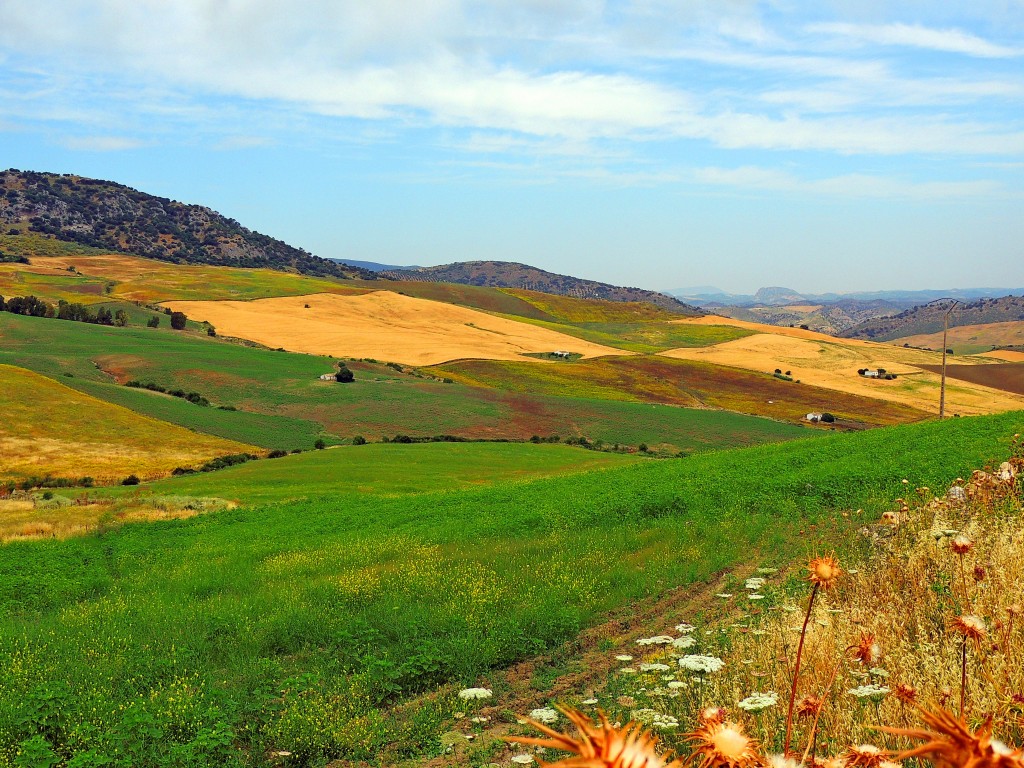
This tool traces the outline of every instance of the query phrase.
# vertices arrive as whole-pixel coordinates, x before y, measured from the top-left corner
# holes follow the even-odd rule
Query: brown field
[[[1008,362],[1003,364],[991,365],[973,365],[947,364],[946,369],[947,377],[956,379],[1017,394],[1024,395],[1024,362]],[[941,365],[923,366],[934,373],[941,373]]]
[[[989,347],[1013,346],[1024,345],[1024,321],[1012,321],[986,324],[961,326],[950,328],[947,337],[947,346],[958,351],[971,352],[980,352]],[[922,334],[896,339],[890,343],[901,345],[905,343],[916,346],[942,350],[942,332],[930,334]]]
[[[942,361],[938,353],[855,340],[838,339],[814,332],[790,328],[776,328],[738,321],[731,321],[741,327],[759,328],[763,333],[709,347],[678,349],[662,353],[675,358],[703,361],[757,371],[770,372],[778,368],[791,371],[794,379],[817,386],[903,404],[935,414],[938,408],[940,376],[921,368]],[[965,415],[993,413],[1024,408],[1024,397],[964,381],[953,384],[947,382],[946,405],[950,412]],[[863,378],[857,374],[857,369],[882,367],[900,376],[895,381],[883,381]],[[983,359],[973,358],[972,363],[999,365]]]
[[[193,432],[184,428],[140,415],[81,393],[43,376],[17,367],[0,365],[0,473],[0,480],[18,480],[33,476],[47,476],[68,478],[93,477],[98,483],[118,481],[130,473],[145,479],[164,476],[177,466],[192,466],[219,455],[260,450],[239,443]]]
[[[405,296],[388,291],[349,296],[321,294],[250,301],[166,302],[172,310],[185,312],[191,319],[211,322],[221,334],[255,341],[270,347],[340,357],[372,358],[412,365],[428,365],[464,358],[522,360],[524,353],[564,350],[591,357],[624,352],[529,324],[498,317],[464,307]]]

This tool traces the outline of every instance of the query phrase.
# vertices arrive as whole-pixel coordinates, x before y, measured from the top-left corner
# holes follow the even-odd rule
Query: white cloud
[[[892,46],[903,46],[984,58],[1008,58],[1024,55],[1024,50],[994,43],[957,29],[933,29],[917,25],[898,23],[873,25],[835,22],[814,24],[807,27],[808,32],[844,37],[856,42],[869,43]]]
[[[137,149],[145,146],[145,142],[136,139],[114,136],[73,136],[60,139],[61,145],[68,149],[79,151],[110,152]]]
[[[894,178],[862,174],[849,174],[822,179],[806,180],[776,169],[751,166],[733,168],[707,167],[693,171],[693,179],[700,183],[715,186],[725,186],[749,190],[859,198],[886,198],[931,199],[977,197],[996,194],[1001,190],[997,184],[986,180],[915,182]]]

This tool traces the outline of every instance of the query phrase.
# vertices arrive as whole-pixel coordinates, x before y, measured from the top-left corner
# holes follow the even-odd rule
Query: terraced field
[[[808,412],[828,411],[841,418],[869,425],[904,423],[926,418],[927,414],[918,409],[861,395],[782,380],[771,375],[697,361],[674,359],[662,356],[605,357],[607,358],[541,366],[518,362],[467,360],[431,367],[430,371],[468,385],[497,388],[501,390],[638,402],[651,402],[693,407],[712,407],[799,423]]]
[[[88,475],[98,482],[118,481],[130,474],[146,477],[165,475],[178,466],[199,463],[220,455],[256,450],[251,446],[200,434],[149,418],[86,395],[31,371],[7,365],[0,365],[0,481],[20,482],[30,478],[54,477],[76,480]]]

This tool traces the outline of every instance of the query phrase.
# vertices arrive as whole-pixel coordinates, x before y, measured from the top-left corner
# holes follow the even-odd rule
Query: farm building
[[[571,357],[572,353],[567,351],[554,351],[550,354],[553,356],[567,359]]]
[[[327,381],[336,381],[336,373],[328,373],[320,376],[320,380]]]
[[[804,418],[806,421],[814,423],[820,422],[823,415],[822,413],[808,413]]]

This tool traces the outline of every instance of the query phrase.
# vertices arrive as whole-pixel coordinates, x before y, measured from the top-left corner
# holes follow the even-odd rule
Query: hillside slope
[[[915,335],[936,333],[943,331],[943,317],[949,306],[948,302],[917,306],[889,317],[866,321],[840,334],[845,337],[887,341]],[[982,299],[957,305],[949,315],[949,325],[952,327],[1024,320],[1024,296],[1007,296],[994,299]]]
[[[375,279],[375,272],[321,258],[269,236],[253,231],[207,207],[185,204],[145,193],[117,183],[81,177],[10,169],[0,173],[0,224],[5,232],[15,234],[34,232],[95,247],[133,253],[150,258],[178,263],[223,265],[241,267],[263,267],[320,276]]]
[[[432,267],[409,270],[392,270],[381,273],[393,279],[435,282],[445,282],[494,287],[523,289],[571,297],[617,301],[648,302],[683,315],[701,315],[703,311],[665,294],[644,289],[624,287],[553,273],[521,263],[494,261],[468,261]]]

